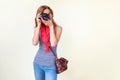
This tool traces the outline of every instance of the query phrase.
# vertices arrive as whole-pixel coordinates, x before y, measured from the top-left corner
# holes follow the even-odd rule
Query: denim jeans
[[[41,66],[35,63],[33,63],[34,70],[35,80],[57,80],[57,78],[56,67],[52,66],[54,67],[50,66],[52,67],[48,66]]]

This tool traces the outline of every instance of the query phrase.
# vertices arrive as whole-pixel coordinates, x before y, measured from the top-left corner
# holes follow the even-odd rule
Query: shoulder
[[[55,31],[62,31],[62,26],[58,25],[57,25],[55,29],[57,30]]]

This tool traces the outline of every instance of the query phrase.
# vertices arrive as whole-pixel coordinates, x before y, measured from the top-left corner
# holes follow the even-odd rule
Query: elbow
[[[32,44],[35,46],[39,45],[38,44],[38,42],[36,41],[32,41]]]
[[[34,42],[32,43],[34,44],[32,45],[37,46],[38,43]]]
[[[51,44],[51,47],[54,47],[58,44]]]
[[[56,46],[58,42],[56,41],[55,41],[51,43],[51,46],[54,47]]]
[[[33,43],[34,46],[37,46],[37,43]]]

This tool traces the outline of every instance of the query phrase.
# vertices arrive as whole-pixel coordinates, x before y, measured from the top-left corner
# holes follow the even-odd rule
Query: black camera
[[[43,20],[48,21],[50,19],[50,15],[46,13],[42,13],[41,16]],[[39,17],[39,19],[40,19],[40,18]]]

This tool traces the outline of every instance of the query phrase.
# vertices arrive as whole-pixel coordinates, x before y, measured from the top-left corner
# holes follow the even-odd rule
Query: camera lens
[[[42,13],[41,16],[43,20],[48,21],[50,18],[49,14],[45,13]]]

